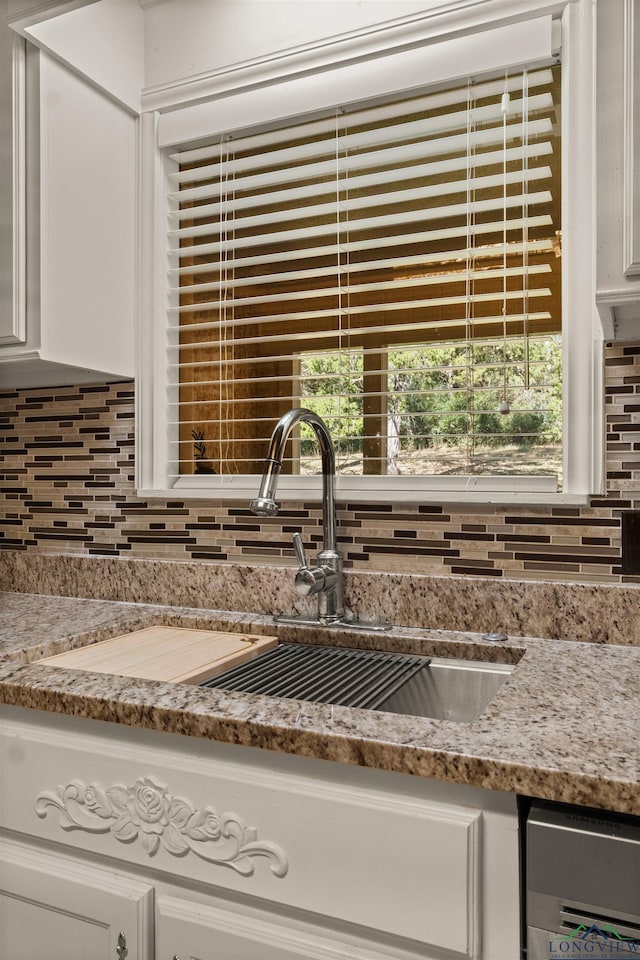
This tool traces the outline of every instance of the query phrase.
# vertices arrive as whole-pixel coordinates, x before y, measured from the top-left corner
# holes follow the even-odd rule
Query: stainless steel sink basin
[[[226,671],[199,685],[236,691],[378,710],[401,714],[470,723],[481,715],[513,670],[513,665],[410,655],[385,652],[282,642],[278,647],[243,665]]]
[[[464,722],[471,722],[480,717],[513,670],[513,665],[432,658],[428,668],[419,672],[411,678],[398,690],[380,705],[379,709],[389,712]]]

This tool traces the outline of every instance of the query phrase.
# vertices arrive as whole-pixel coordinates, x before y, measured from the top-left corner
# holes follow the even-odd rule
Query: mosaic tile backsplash
[[[322,540],[319,503],[287,503],[276,518],[258,519],[251,514],[245,501],[140,500],[134,493],[134,392],[132,382],[113,384],[0,392],[1,498],[0,549],[47,553],[286,564],[294,562],[290,534],[299,529],[308,545]],[[587,508],[461,505],[340,503],[338,513],[340,540],[346,566],[359,570],[439,575],[456,574],[538,580],[640,583],[640,577],[621,573],[621,513],[628,509],[640,509],[640,343],[609,344],[606,351],[607,484],[605,497],[594,498]]]

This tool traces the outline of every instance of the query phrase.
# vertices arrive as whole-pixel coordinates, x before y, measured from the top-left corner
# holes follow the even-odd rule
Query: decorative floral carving
[[[230,867],[244,876],[252,876],[255,868],[252,858],[262,856],[269,858],[271,871],[278,877],[284,877],[288,870],[288,859],[280,846],[271,842],[258,840],[256,828],[245,825],[238,815],[230,812],[220,814],[208,806],[198,810],[187,800],[172,796],[165,785],[156,782],[150,777],[141,777],[128,786],[114,785],[105,789],[96,783],[87,784],[77,779],[52,791],[44,791],[37,797],[35,807],[38,817],[45,818],[50,808],[58,809],[60,816],[60,824],[64,830],[81,830],[91,833],[110,833],[123,843],[139,842],[149,855],[154,855],[160,846],[175,856],[183,856],[191,852],[206,861]]]

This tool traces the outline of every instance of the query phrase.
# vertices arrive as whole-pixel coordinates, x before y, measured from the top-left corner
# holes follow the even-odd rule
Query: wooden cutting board
[[[43,659],[38,662],[57,666],[145,679],[187,683],[198,683],[277,646],[278,641],[275,637],[168,626],[153,626]]]

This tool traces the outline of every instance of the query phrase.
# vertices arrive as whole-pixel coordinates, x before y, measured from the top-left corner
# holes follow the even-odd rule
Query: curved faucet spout
[[[320,416],[305,408],[294,408],[280,418],[274,430],[271,439],[258,495],[251,503],[252,512],[261,516],[275,516],[278,512],[278,505],[275,500],[276,491],[287,441],[293,428],[300,422],[307,422],[315,432],[321,450],[323,487],[323,549],[318,555],[318,566],[312,568],[307,564],[301,539],[297,533],[293,537],[300,563],[300,569],[296,578],[296,590],[305,595],[318,594],[318,622],[330,623],[342,620],[345,613],[343,603],[342,558],[336,547],[335,472],[335,453],[333,443],[326,424]]]
[[[251,509],[255,514],[263,516],[275,516],[278,512],[278,506],[274,499],[287,441],[292,430],[300,422],[307,422],[315,432],[321,450],[323,486],[323,551],[336,551],[335,482],[335,453],[333,443],[326,424],[320,416],[305,408],[294,408],[280,418],[273,432],[266,459],[258,497],[251,504]]]

